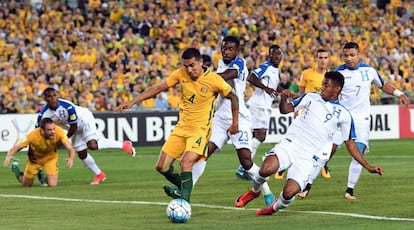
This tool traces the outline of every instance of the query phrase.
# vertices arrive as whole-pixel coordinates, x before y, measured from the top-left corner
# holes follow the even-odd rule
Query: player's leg
[[[98,138],[97,133],[95,122],[95,119],[92,113],[84,113],[86,114],[82,114],[82,119],[79,123],[79,124],[83,130],[84,136],[86,139],[91,140],[93,139],[94,141],[89,143],[89,140],[88,143],[88,149],[92,150],[103,149],[107,149],[112,148],[121,149],[129,155],[133,157],[135,156],[135,149],[131,141],[128,140],[122,141],[111,140],[106,138]]]
[[[360,177],[363,168],[361,164],[354,159],[352,158],[349,168],[349,172],[348,179],[347,188],[345,192],[344,198],[349,200],[353,200],[357,198],[354,195],[354,189]],[[361,153],[366,154],[366,147],[364,144],[360,142],[356,142],[357,145]]]
[[[23,176],[23,172],[20,170],[19,165],[19,159],[15,158],[14,157],[10,166],[11,171],[12,171],[16,178],[19,182],[20,183],[22,183]]]
[[[45,172],[47,179],[47,183],[49,187],[56,187],[58,183],[58,171],[59,173],[58,166],[58,155],[56,154],[49,156],[42,160],[42,166]]]
[[[42,166],[36,163],[33,163],[28,160],[27,159],[24,172],[21,180],[21,184],[25,187],[32,187],[34,180],[35,176],[38,174],[38,170]]]

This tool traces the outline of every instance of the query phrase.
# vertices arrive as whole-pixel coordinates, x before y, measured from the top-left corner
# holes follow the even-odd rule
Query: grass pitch
[[[256,217],[254,212],[265,205],[262,197],[252,201],[246,208],[234,209],[234,199],[252,186],[250,182],[236,179],[234,172],[239,165],[236,154],[231,146],[226,146],[221,153],[215,155],[209,160],[205,173],[193,190],[191,203],[193,212],[190,220],[184,224],[173,224],[167,220],[165,209],[171,199],[164,194],[162,186],[168,182],[153,169],[160,147],[137,148],[137,157],[131,158],[121,151],[105,150],[91,152],[97,163],[106,172],[107,180],[99,185],[89,185],[93,177],[78,158],[71,170],[64,167],[64,159],[68,153],[64,150],[60,151],[60,163],[59,185],[55,188],[40,187],[37,180],[33,188],[22,188],[8,168],[0,168],[0,229],[180,229],[344,229],[414,229],[414,203],[411,198],[414,187],[414,166],[413,140],[383,140],[370,142],[371,150],[367,157],[371,164],[380,164],[384,169],[384,178],[364,171],[354,193],[358,199],[354,201],[344,200],[343,195],[346,185],[350,157],[344,147],[339,150],[329,164],[331,171],[332,179],[317,178],[309,196],[303,200],[297,199],[286,209],[272,216]],[[282,188],[284,182],[271,177],[269,185],[277,197]],[[259,165],[262,154],[274,145],[262,144],[255,160]],[[23,163],[26,155],[23,151],[16,155]],[[5,155],[3,152],[0,159],[4,160]]]

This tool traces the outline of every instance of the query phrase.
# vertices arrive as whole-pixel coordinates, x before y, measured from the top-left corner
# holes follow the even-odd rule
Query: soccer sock
[[[258,148],[261,143],[258,139],[254,138],[253,138],[251,142],[251,157],[253,160],[255,156]]]
[[[87,156],[86,158],[82,160],[83,164],[93,173],[96,175],[100,174],[101,173],[101,169],[99,168],[95,162],[94,158],[88,153],[87,152]]]
[[[41,184],[47,183],[47,178],[45,173],[42,168],[40,168],[37,177],[38,175],[38,178]]]
[[[317,178],[321,171],[324,166],[323,164],[318,164],[317,166],[313,168],[312,172],[310,173],[309,178],[307,182],[307,183],[312,184],[315,179]]]
[[[181,183],[182,177],[179,172],[174,172],[174,168],[175,167],[171,166],[170,167],[166,172],[162,173],[168,181],[169,181],[175,185],[179,188],[181,187]]]
[[[122,148],[123,146],[123,142],[121,141],[117,141],[104,138],[101,138],[97,140],[98,144],[98,148],[100,149],[117,148]]]
[[[353,158],[349,167],[349,169],[348,182],[347,187],[352,188],[354,188],[358,181],[362,172],[362,165],[358,162],[355,160]]]
[[[206,165],[207,161],[203,160],[203,161],[196,162],[193,166],[192,173],[193,186],[197,183],[199,179],[204,172]]]
[[[249,174],[250,178],[252,178],[252,180],[255,180],[258,176],[259,178],[259,168],[253,161],[253,164],[251,168],[249,169],[245,169],[248,174]]]
[[[20,178],[23,174],[20,170],[18,166],[17,165],[13,165],[11,166],[11,170],[15,175],[16,179],[20,182]]]
[[[287,207],[294,201],[295,197],[294,195],[290,200],[285,199],[283,195],[283,192],[281,192],[279,198],[276,203],[274,207],[273,207],[275,211],[278,211],[279,209],[283,209]]]
[[[189,202],[190,202],[190,197],[193,186],[192,176],[192,172],[191,171],[189,172],[181,172],[181,198]]]
[[[268,177],[267,178],[261,177],[259,174],[257,177],[252,180],[253,188],[252,187],[253,192],[257,192],[264,189],[262,188],[267,185],[267,189],[268,188],[270,192],[270,190],[267,183]],[[264,185],[265,183],[266,185]]]
[[[362,172],[362,165],[354,159],[353,158],[350,164],[349,169],[348,182],[347,187],[353,189],[356,185],[359,179]],[[356,143],[358,147],[359,151],[365,155],[364,151],[365,145],[362,143],[358,142]]]

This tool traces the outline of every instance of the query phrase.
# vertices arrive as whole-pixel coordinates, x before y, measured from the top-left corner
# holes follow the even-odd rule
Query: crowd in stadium
[[[340,50],[346,41],[354,41],[358,43],[364,56],[364,62],[375,67],[386,80],[393,81],[396,87],[412,98],[414,82],[413,66],[414,54],[414,6],[403,0],[379,1],[332,1],[326,0],[304,1],[298,4],[291,0],[210,1],[129,0],[107,1],[96,0],[82,1],[11,1],[1,1],[0,12],[0,113],[36,113],[43,103],[42,92],[50,84],[59,91],[61,97],[94,111],[110,111],[122,102],[131,100],[145,89],[158,83],[180,65],[180,54],[187,47],[198,47],[202,54],[210,56],[213,70],[221,57],[220,42],[224,35],[235,35],[241,39],[242,55],[247,61],[249,69],[253,69],[265,60],[268,48],[272,44],[278,44],[284,52],[283,60],[280,65],[282,82],[293,91],[297,90],[301,72],[314,64],[314,52],[321,47],[331,50],[331,70],[342,63]],[[173,89],[152,99],[146,100],[134,108],[141,111],[178,109],[179,89]],[[372,103],[377,104],[395,102],[375,91],[372,91]],[[247,90],[247,97],[251,91]]]

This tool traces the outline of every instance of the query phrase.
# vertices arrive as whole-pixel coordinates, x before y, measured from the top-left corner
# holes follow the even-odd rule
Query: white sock
[[[205,161],[196,162],[193,166],[192,173],[193,186],[195,185],[201,176],[204,172],[206,165],[207,161],[203,160]]]
[[[313,184],[313,181],[317,178],[321,171],[324,166],[324,164],[318,164],[317,166],[313,168],[312,172],[310,173],[309,178],[307,182],[307,183],[312,184]]]
[[[87,152],[87,157],[84,159],[82,161],[87,168],[93,173],[96,175],[100,174],[101,172],[100,168],[99,168],[95,162],[94,158],[88,153]]]
[[[97,140],[98,144],[98,149],[118,148],[121,149],[123,146],[123,142],[121,141],[112,140],[104,138],[101,138]]]
[[[295,197],[294,195],[290,200],[286,200],[283,196],[283,192],[281,192],[279,198],[276,203],[274,207],[273,207],[275,211],[278,211],[279,209],[283,209],[287,207],[294,201]]]
[[[261,143],[258,139],[254,138],[253,138],[251,142],[251,159],[254,159],[255,156],[258,148]]]
[[[348,183],[347,187],[352,188],[354,188],[356,185],[359,179],[362,172],[362,168],[363,168],[361,164],[356,161],[357,160],[352,159],[351,163],[349,167]]]
[[[264,178],[259,175],[257,176],[253,179],[252,178],[253,189],[252,187],[253,192],[257,192],[263,190],[263,188],[262,188],[264,184],[266,184],[265,187],[267,184],[267,189],[268,187],[267,181],[269,177],[265,178]],[[270,189],[269,190],[270,192]]]

